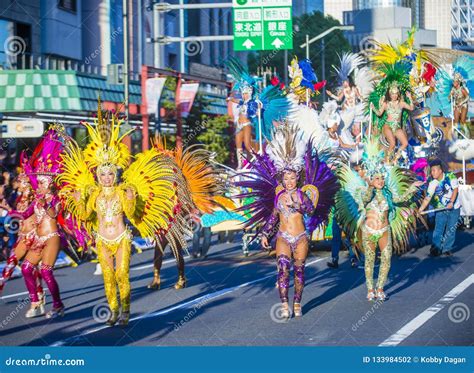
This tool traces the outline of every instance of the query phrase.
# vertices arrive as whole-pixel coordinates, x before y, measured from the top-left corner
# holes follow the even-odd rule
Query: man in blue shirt
[[[458,198],[458,181],[455,175],[449,172],[445,173],[443,170],[441,161],[437,159],[430,163],[430,168],[431,178],[428,187],[427,194],[420,207],[419,211],[422,212],[431,203],[435,209],[445,209],[436,213],[435,222],[435,226],[433,234],[433,243],[430,254],[433,256],[445,255],[443,256],[452,256],[451,250],[455,240],[455,235],[460,214],[460,202]]]

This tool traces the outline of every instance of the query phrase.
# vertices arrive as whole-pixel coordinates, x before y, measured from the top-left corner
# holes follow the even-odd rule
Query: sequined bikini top
[[[112,224],[114,217],[123,213],[123,207],[120,199],[117,192],[113,192],[110,196],[100,195],[97,199],[97,210],[99,214],[105,217],[105,224],[108,225]]]
[[[379,191],[377,191],[373,199],[367,204],[366,209],[369,210],[373,210],[380,214],[384,213],[384,212],[389,210],[389,206],[387,201],[384,195]]]
[[[400,120],[402,109],[399,105],[395,106],[394,106],[389,102],[387,106],[387,116],[391,118],[391,119],[388,120],[391,122],[399,122]]]
[[[464,101],[463,88],[461,85],[460,87],[456,88],[453,87],[453,97],[456,104],[457,105],[461,104]]]
[[[294,208],[289,206],[284,203],[283,202],[281,198],[279,198],[276,207],[279,212],[283,214],[285,220],[288,220],[289,216],[296,213],[299,213],[299,209]],[[294,193],[296,194],[298,201],[299,204],[301,204],[301,192],[297,189]],[[291,194],[290,197],[291,199]]]

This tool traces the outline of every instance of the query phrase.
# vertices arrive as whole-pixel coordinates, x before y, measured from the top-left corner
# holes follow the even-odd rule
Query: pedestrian
[[[339,253],[342,246],[342,233],[341,228],[337,222],[335,217],[333,214],[332,229],[331,254],[331,261],[327,262],[327,266],[330,268],[337,269],[339,266],[338,262],[339,260]],[[356,256],[353,251],[352,247],[349,241],[347,239],[346,243],[348,243],[348,248],[351,265],[354,269],[358,265]]]
[[[431,256],[452,256],[452,248],[455,241],[455,235],[460,214],[460,209],[461,205],[458,196],[458,181],[456,177],[453,173],[444,171],[441,160],[436,159],[430,162],[430,172],[431,176],[427,190],[427,194],[420,207],[419,212],[423,212],[430,204],[436,209],[443,209],[440,211],[436,212],[435,221],[435,225],[430,253]]]

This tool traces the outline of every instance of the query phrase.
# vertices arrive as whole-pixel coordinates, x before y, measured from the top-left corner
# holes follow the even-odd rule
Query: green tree
[[[201,132],[197,137],[197,141],[202,144],[208,151],[216,153],[216,161],[220,163],[225,164],[229,159],[230,151],[229,146],[231,139],[230,135],[228,133],[228,123],[229,117],[226,115],[222,116],[210,117],[203,115],[201,125],[203,127]]]
[[[311,14],[305,14],[300,17],[293,17],[293,24],[294,31],[293,40],[293,49],[288,51],[288,64],[290,64],[292,57],[297,56],[299,60],[306,58],[306,49],[299,48],[306,40],[306,33],[311,38],[334,26],[340,25],[339,21],[329,16],[325,17],[321,12],[314,12]],[[338,65],[339,61],[337,54],[341,54],[345,51],[351,51],[351,46],[340,30],[335,30],[324,38],[325,48],[325,77],[329,84],[332,83],[332,65]],[[276,67],[278,75],[283,80],[287,67],[284,63],[284,51],[260,51],[255,54],[250,54],[248,60],[249,69],[252,73],[256,73],[258,67]],[[321,59],[322,54],[321,41],[313,43],[310,47],[310,60],[312,61],[319,80],[322,80],[322,68]]]

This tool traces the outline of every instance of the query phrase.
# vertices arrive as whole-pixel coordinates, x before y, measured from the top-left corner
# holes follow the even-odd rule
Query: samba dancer
[[[153,237],[158,230],[167,229],[173,218],[173,209],[178,202],[171,178],[173,171],[168,161],[153,148],[136,156],[136,160],[129,165],[131,156],[127,146],[121,142],[126,134],[120,136],[120,126],[124,121],[114,114],[103,115],[99,102],[98,113],[94,126],[84,122],[92,142],[82,151],[71,138],[62,160],[63,173],[59,179],[65,206],[76,220],[84,223],[86,228],[94,231],[97,252],[103,275],[105,292],[111,313],[106,323],[111,326],[117,323],[122,326],[127,325],[130,317],[130,289],[129,272],[131,249],[131,231],[125,224],[125,216],[135,226],[143,237]],[[118,169],[125,169],[121,183],[118,179]],[[117,286],[120,294],[120,307],[117,297]]]

